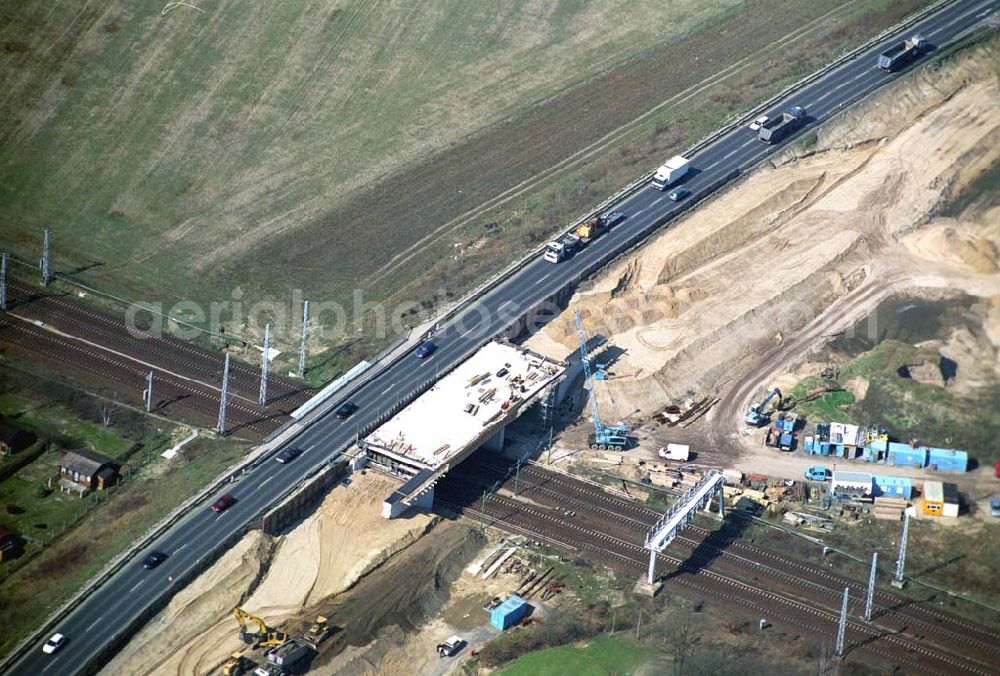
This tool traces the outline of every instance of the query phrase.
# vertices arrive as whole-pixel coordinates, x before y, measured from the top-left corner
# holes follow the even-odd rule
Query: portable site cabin
[[[505,630],[518,622],[526,616],[530,608],[526,601],[517,595],[512,595],[502,603],[494,608],[490,612],[490,622],[492,626],[502,630]]]
[[[927,515],[936,516],[942,515],[944,508],[944,495],[943,484],[939,481],[928,480],[924,482],[923,491],[923,495],[922,512]]]
[[[912,492],[912,483],[910,479],[906,477],[873,476],[873,491],[872,495],[875,497],[898,497],[910,499]]]

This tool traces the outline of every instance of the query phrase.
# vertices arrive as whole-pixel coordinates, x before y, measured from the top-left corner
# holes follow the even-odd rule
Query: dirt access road
[[[745,443],[743,417],[747,406],[778,375],[794,368],[835,333],[847,329],[894,293],[965,293],[989,302],[1000,297],[1000,209],[987,205],[948,219],[938,216],[942,204],[971,184],[1000,159],[1000,96],[994,64],[1000,45],[996,37],[935,67],[917,71],[818,130],[814,143],[794,147],[678,222],[636,254],[625,257],[575,295],[568,310],[528,341],[529,348],[558,359],[575,346],[572,312],[581,311],[590,332],[606,335],[623,353],[597,391],[603,406],[634,422],[643,422],[669,402],[718,396],[723,400],[687,433],[701,435],[700,445],[717,448],[730,457],[756,453],[758,445]],[[991,332],[993,342],[1000,346],[1000,332]]]

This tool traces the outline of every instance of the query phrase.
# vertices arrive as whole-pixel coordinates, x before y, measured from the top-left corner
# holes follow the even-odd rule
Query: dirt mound
[[[194,669],[187,668],[183,658],[188,644],[196,639],[206,626],[227,615],[238,605],[248,590],[252,589],[265,569],[273,547],[271,539],[259,531],[252,531],[227,552],[211,567],[178,593],[163,610],[134,637],[126,646],[100,673],[110,674],[194,673]]]
[[[934,220],[942,204],[1000,160],[1000,117],[996,113],[1000,94],[992,64],[1000,50],[1000,44],[988,44],[902,81],[819,132],[820,142],[808,152],[787,152],[776,167],[762,167],[654,239],[640,253],[626,257],[572,299],[569,310],[529,341],[530,348],[559,359],[576,344],[571,312],[580,310],[590,331],[608,336],[624,351],[604,395],[621,411],[646,415],[694,391],[706,396],[747,372],[754,357],[771,350],[855,291],[904,286],[958,287],[980,297],[1000,292],[997,276],[999,230],[981,217]]]
[[[253,530],[240,543],[178,595],[168,608],[151,621],[103,673],[149,673],[162,671],[181,674],[206,674],[223,662],[230,653],[243,647],[238,638],[237,625],[229,614],[236,605],[256,614],[276,628],[303,615],[305,609],[347,589],[398,552],[415,543],[438,519],[426,513],[391,521],[381,518],[382,501],[397,485],[391,478],[371,472],[353,475],[350,486],[336,486],[312,515],[286,534],[273,540]],[[173,609],[176,602],[191,610],[182,615]]]

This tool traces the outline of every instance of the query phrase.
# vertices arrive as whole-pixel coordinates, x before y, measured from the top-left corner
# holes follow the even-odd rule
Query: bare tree
[[[110,402],[105,399],[102,403],[100,411],[101,421],[102,427],[106,429],[111,426],[114,414],[117,407],[117,396],[115,395]]]

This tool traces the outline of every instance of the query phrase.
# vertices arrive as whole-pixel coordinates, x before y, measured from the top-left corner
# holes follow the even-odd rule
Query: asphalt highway
[[[67,643],[53,655],[43,654],[41,641],[13,665],[12,673],[31,676],[79,673],[154,602],[177,591],[175,581],[211,554],[226,537],[255,520],[275,499],[317,467],[335,458],[352,443],[358,431],[428,379],[449,370],[510,325],[523,312],[560,290],[592,264],[613,258],[632,237],[676,214],[679,206],[667,198],[667,193],[644,187],[611,208],[626,214],[627,219],[569,260],[555,265],[539,258],[524,266],[518,273],[484,295],[477,304],[440,329],[434,339],[440,348],[428,359],[418,360],[412,353],[364,385],[351,399],[360,410],[345,422],[330,413],[309,426],[289,444],[305,452],[286,466],[269,460],[224,491],[235,497],[237,503],[222,513],[211,512],[208,503],[193,510],[73,611],[56,629],[68,637]],[[894,36],[791,95],[767,113],[773,117],[791,105],[805,106],[809,120],[805,131],[867,93],[898,77],[875,67],[877,56],[891,42],[919,32],[937,49],[947,45],[1000,8],[1000,0],[963,0],[949,5],[904,33]],[[692,171],[680,182],[697,196],[734,171],[749,169],[784,145],[768,146],[756,139],[756,134],[742,127],[727,134],[691,158]],[[141,562],[150,549],[168,553],[168,559],[155,569],[144,570]]]

